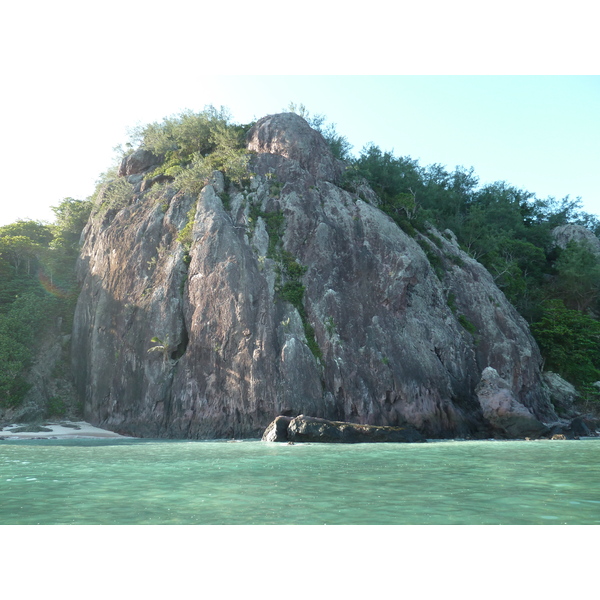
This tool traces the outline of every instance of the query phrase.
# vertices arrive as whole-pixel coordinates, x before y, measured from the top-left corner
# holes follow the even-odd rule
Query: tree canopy
[[[79,237],[90,213],[91,202],[68,198],[52,209],[57,216],[56,223],[50,225],[33,220],[21,221],[0,227],[0,366],[0,407],[15,407],[21,402],[29,388],[26,376],[40,339],[44,332],[52,328],[59,317],[68,322],[72,317],[78,291],[74,268],[79,249]]]

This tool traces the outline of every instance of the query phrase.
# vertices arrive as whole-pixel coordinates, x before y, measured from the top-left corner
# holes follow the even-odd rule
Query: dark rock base
[[[416,429],[409,426],[399,427],[365,425],[346,422],[331,421],[324,419],[301,415],[294,418],[279,416],[268,426],[262,438],[263,441],[284,442],[354,443],[379,443],[390,442],[399,443],[419,443],[427,441]]]

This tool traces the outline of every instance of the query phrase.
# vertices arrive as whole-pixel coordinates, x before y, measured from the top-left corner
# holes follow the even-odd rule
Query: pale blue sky
[[[594,32],[588,6],[576,0],[579,14],[546,12],[542,31],[539,16],[519,3],[519,24],[509,22],[510,4],[493,16],[498,32],[487,22],[481,28],[457,9],[439,9],[442,20],[430,19],[429,2],[402,12],[403,20],[389,14],[389,4],[376,0],[364,14],[327,10],[327,5],[310,1],[300,10],[284,13],[276,2],[259,3],[229,21],[220,9],[196,6],[197,15],[184,0],[173,0],[168,9],[178,19],[160,20],[151,2],[106,0],[101,9],[86,10],[73,0],[57,0],[50,11],[46,2],[36,1],[7,8],[4,37],[0,38],[5,93],[0,96],[0,113],[3,117],[1,159],[3,174],[0,225],[22,218],[52,220],[51,207],[66,197],[85,198],[93,194],[95,179],[113,163],[113,147],[125,142],[128,127],[161,119],[185,109],[200,110],[207,104],[227,106],[238,123],[286,109],[290,102],[303,103],[311,112],[324,114],[358,151],[369,141],[426,165],[439,162],[449,168],[473,166],[482,184],[502,180],[543,197],[581,196],[587,212],[600,213],[600,187],[597,176],[600,159],[600,76],[529,76],[533,73],[594,73]],[[488,19],[481,11],[470,18]],[[290,75],[262,75],[256,73],[294,73]],[[527,28],[527,16],[537,25]],[[505,73],[526,73],[520,76],[501,76]]]

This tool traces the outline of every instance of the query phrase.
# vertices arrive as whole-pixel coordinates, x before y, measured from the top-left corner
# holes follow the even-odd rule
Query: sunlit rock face
[[[339,187],[343,165],[330,154],[324,138],[297,115],[285,114],[262,118],[248,134],[252,179],[245,188],[227,184],[217,171],[196,199],[165,186],[135,193],[128,205],[118,211],[98,212],[89,221],[78,267],[82,285],[73,329],[73,361],[86,419],[98,426],[140,436],[190,438],[259,437],[278,414],[301,415],[376,425],[411,425],[427,437],[484,436],[487,427],[475,390],[484,369],[491,365],[507,383],[516,399],[543,422],[556,419],[540,376],[541,357],[527,326],[494,283],[486,269],[461,251],[451,232],[408,235],[374,205]],[[285,257],[300,266],[301,310],[286,299]],[[185,225],[190,208],[195,215],[189,258],[176,237]],[[278,228],[269,215],[281,214]]]

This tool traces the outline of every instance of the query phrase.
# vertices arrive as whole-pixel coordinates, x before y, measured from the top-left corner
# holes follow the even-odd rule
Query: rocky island
[[[558,389],[566,382],[544,376],[542,355],[527,323],[496,284],[490,272],[462,248],[451,230],[403,228],[382,209],[382,200],[367,182],[349,179],[346,164],[333,155],[323,136],[297,114],[283,113],[260,118],[245,135],[244,173],[232,176],[217,169],[184,188],[172,185],[182,173],[173,162],[174,150],[162,154],[142,146],[123,158],[118,174],[95,195],[93,210],[82,234],[77,273],[81,290],[76,306],[70,347],[76,396],[83,405],[83,419],[97,427],[136,437],[213,439],[218,438],[260,438],[271,422],[285,423],[286,440],[318,440],[304,433],[296,419],[312,419],[311,423],[347,423],[338,441],[365,441],[360,430],[403,432],[405,442],[429,438],[546,437],[569,428],[575,413],[557,413]]]

